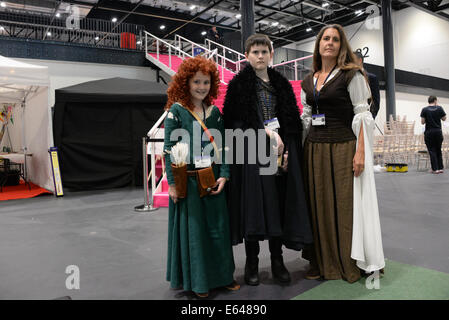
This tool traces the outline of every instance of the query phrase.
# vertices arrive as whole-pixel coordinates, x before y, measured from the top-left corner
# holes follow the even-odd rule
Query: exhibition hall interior
[[[440,141],[436,152],[429,136],[429,121],[424,110],[449,110],[449,0],[120,0],[7,0],[0,4],[0,300],[324,300],[449,300],[449,121],[442,114],[436,122]],[[381,233],[375,241],[365,235],[364,244],[379,240],[385,263],[382,267],[365,273],[356,281],[321,276],[309,277],[311,265],[303,250],[284,244],[281,254],[290,279],[284,283],[274,276],[273,257],[266,236],[260,239],[257,285],[248,280],[248,250],[243,242],[229,244],[235,267],[233,278],[240,287],[212,286],[205,296],[189,288],[196,260],[182,257],[183,264],[177,266],[184,277],[184,287],[174,288],[168,276],[173,270],[173,240],[182,248],[191,246],[182,236],[173,238],[173,220],[191,200],[190,196],[175,205],[166,169],[165,128],[174,115],[165,108],[169,97],[167,90],[185,61],[201,56],[215,63],[219,85],[212,102],[223,116],[230,107],[233,81],[252,65],[244,43],[253,33],[268,36],[273,48],[268,69],[287,79],[296,100],[298,124],[304,121],[308,104],[318,103],[319,95],[305,98],[306,80],[321,69],[319,33],[322,28],[336,24],[342,26],[350,47],[349,57],[362,57],[361,71],[367,82],[376,77],[377,99],[370,84],[368,105],[378,105],[365,140],[365,175],[371,177],[375,204],[368,205],[376,218]],[[225,213],[233,216],[232,180],[236,170],[232,169],[221,192],[226,195]],[[305,158],[300,151],[296,160],[306,178]],[[328,225],[316,226],[311,214],[313,237]],[[359,185],[358,177],[351,177],[355,187]],[[240,199],[242,209],[250,202]],[[299,149],[309,144],[298,141]],[[295,174],[290,170],[284,176]]]

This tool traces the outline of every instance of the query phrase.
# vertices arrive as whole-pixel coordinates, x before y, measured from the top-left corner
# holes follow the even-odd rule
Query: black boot
[[[283,258],[282,255],[280,256],[272,256],[271,258],[271,262],[272,272],[273,278],[282,283],[288,283],[292,280],[291,279],[290,275],[283,262]]]
[[[245,267],[245,271],[244,280],[248,285],[255,286],[259,285],[258,265],[259,261],[258,256],[260,248],[258,241],[245,241],[246,261]]]
[[[259,285],[258,263],[258,258],[254,259],[247,258],[246,260],[245,269],[244,279],[247,285],[255,286]]]

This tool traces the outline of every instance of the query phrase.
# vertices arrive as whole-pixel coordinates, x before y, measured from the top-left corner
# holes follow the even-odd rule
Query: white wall
[[[103,64],[60,61],[29,59],[17,59],[15,60],[37,65],[48,66],[49,70],[50,82],[49,105],[53,107],[55,100],[55,90],[66,87],[89,81],[118,77],[151,81],[156,81],[156,71],[149,67],[124,66],[120,65]]]
[[[423,132],[425,126],[421,124],[421,120],[420,115],[422,108],[428,106],[427,100],[428,96],[412,94],[408,93],[396,92],[396,114],[402,118],[406,116],[407,121],[415,121],[415,134],[419,134]],[[386,100],[385,91],[381,89],[380,94],[381,98],[380,109],[376,118],[376,123],[383,132],[383,126],[385,122],[386,106]],[[438,104],[442,107],[449,116],[449,98],[442,98],[438,97]],[[449,121],[443,123],[444,131],[449,131]],[[380,134],[378,130],[376,130],[376,134]]]
[[[398,11],[393,11],[392,15],[394,38],[394,56],[395,68],[398,69],[442,78],[449,79],[449,64],[447,58],[449,51],[449,22],[426,13],[417,9],[411,7]],[[384,66],[382,25],[381,17],[377,17],[369,21],[370,23],[361,22],[344,28],[348,39],[355,35],[350,42],[352,49],[368,47],[370,52],[364,62],[375,65]],[[312,53],[316,37],[315,36],[295,44],[291,44],[285,47],[311,52]],[[361,29],[356,33],[357,29],[362,25]],[[314,30],[316,35],[319,30]]]

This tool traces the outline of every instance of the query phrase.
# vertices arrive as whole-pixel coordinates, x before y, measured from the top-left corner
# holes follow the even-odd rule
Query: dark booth
[[[143,178],[142,163],[142,139],[164,112],[163,108],[167,100],[166,92],[167,86],[160,83],[139,80],[120,78],[108,79],[88,82],[56,90],[53,123],[54,144],[58,149],[61,174],[64,188],[81,190],[103,189],[121,187],[129,185],[141,186]]]

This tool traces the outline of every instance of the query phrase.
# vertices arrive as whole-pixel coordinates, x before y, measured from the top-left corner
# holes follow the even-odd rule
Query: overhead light
[[[60,16],[60,13],[56,13],[55,17],[56,16],[58,18],[60,18],[61,14]]]
[[[161,25],[159,28],[162,30],[164,30],[166,28],[165,25]]]
[[[311,29],[310,27],[305,30],[308,32],[312,31],[312,27]]]
[[[241,14],[237,14],[235,17],[238,19],[242,18],[241,17]]]
[[[208,33],[206,31],[202,31],[201,34],[202,35],[204,36]]]
[[[117,22],[117,18],[115,17],[113,18],[112,19],[111,21],[114,23]]]
[[[0,26],[0,31],[4,31],[6,29],[2,26]]]
[[[97,35],[95,38],[95,41],[98,41],[99,39],[99,37]]]
[[[275,22],[274,23],[273,21],[272,26],[278,26],[279,24],[279,22],[277,21]]]
[[[190,8],[190,10],[194,10],[196,7],[196,5],[191,5]]]
[[[137,41],[136,44],[139,45],[143,42],[140,41]]]
[[[358,16],[360,15],[364,12],[362,10],[358,10],[354,13]]]
[[[47,32],[47,36],[51,37],[50,36],[52,35],[51,32]]]
[[[322,7],[325,8],[325,7],[329,6],[329,3],[325,2],[323,4],[322,2]]]
[[[5,6],[6,8],[6,3],[2,1],[0,4],[0,6],[4,8]]]

